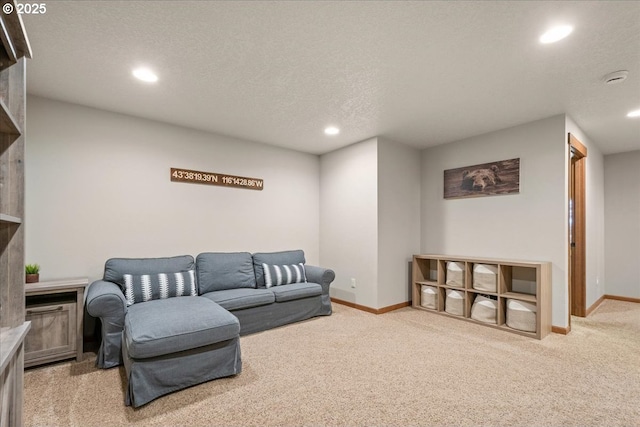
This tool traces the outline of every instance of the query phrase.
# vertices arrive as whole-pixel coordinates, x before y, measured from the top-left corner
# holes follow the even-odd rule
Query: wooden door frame
[[[574,227],[573,241],[575,244],[572,257],[571,229],[567,235],[568,243],[568,263],[569,327],[571,326],[571,315],[586,317],[586,193],[585,188],[587,148],[574,136],[569,132],[568,137],[568,169],[569,201],[573,194],[574,203],[573,209]]]

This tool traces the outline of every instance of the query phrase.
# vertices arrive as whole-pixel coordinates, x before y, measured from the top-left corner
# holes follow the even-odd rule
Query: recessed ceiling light
[[[632,111],[627,114],[627,117],[631,118],[640,117],[640,109]]]
[[[625,80],[628,76],[628,71],[626,70],[619,70],[621,71],[616,71],[608,74],[603,77],[602,80],[605,84],[612,84],[619,83]]]
[[[158,81],[158,76],[148,68],[136,68],[138,69],[134,69],[132,73],[136,78],[145,82],[153,83]]]
[[[326,128],[325,128],[324,132],[328,135],[335,135],[339,134],[340,130],[336,127],[331,126]]]
[[[553,43],[565,38],[573,31],[573,27],[569,25],[560,25],[562,26],[557,26],[550,29],[541,35],[539,39],[540,43],[546,44]]]

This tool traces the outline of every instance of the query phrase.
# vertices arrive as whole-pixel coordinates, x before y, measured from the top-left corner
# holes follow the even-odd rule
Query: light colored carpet
[[[236,377],[217,380],[165,396],[137,410],[124,406],[124,368],[100,370],[94,367],[95,355],[87,354],[83,363],[68,362],[25,371],[25,426],[117,426],[122,425],[205,426],[375,426],[480,426],[640,426],[640,304],[606,300],[588,319],[574,318],[569,336],[553,334],[540,341],[422,311],[406,308],[378,316],[335,304],[334,314],[241,338],[243,372]]]

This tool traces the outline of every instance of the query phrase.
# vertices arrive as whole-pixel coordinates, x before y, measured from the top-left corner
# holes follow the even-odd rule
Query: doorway
[[[568,133],[569,161],[569,228],[568,240],[569,254],[569,330],[571,326],[571,316],[586,317],[586,311],[586,204],[585,185],[587,149],[576,137]]]

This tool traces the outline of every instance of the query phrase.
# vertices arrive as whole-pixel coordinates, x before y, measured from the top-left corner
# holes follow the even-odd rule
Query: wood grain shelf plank
[[[433,259],[446,261],[469,262],[473,263],[490,264],[496,265],[501,264],[507,264],[513,266],[534,267],[540,265],[541,262],[525,260],[494,258],[467,257],[455,256],[446,256],[434,254],[422,254],[420,255],[415,255],[420,259]]]
[[[88,278],[84,277],[76,278],[58,280],[44,281],[25,284],[25,293],[28,295],[32,295],[44,293],[52,293],[59,291],[69,292],[70,288],[74,290],[77,287],[86,287],[88,284]]]
[[[468,291],[468,292],[476,294],[487,295],[494,296],[498,296],[498,294],[497,292],[493,292],[476,289],[471,288],[466,290]]]
[[[9,15],[4,15],[5,23],[7,31],[11,36],[17,59],[24,57],[28,58],[32,58],[32,51],[28,36],[25,30],[23,21],[21,15],[15,12],[15,11]]]
[[[22,223],[22,219],[17,217],[0,213],[0,224],[20,224]]]
[[[6,15],[4,16],[0,16],[0,40],[2,44],[3,50],[0,56],[0,69],[5,69],[16,63],[18,59],[12,38],[9,32],[8,27],[6,23]]]
[[[17,351],[19,347],[23,342],[30,328],[30,323],[25,321],[22,325],[12,328],[3,328],[0,332],[0,372],[3,372]]]
[[[528,294],[515,292],[505,292],[500,295],[504,298],[507,298],[520,300],[530,302],[536,303],[537,299],[535,295]]]
[[[463,286],[456,286],[444,284],[440,285],[440,287],[447,289],[465,291],[465,287]]]
[[[18,136],[22,134],[20,127],[17,122],[13,116],[10,112],[9,109],[2,99],[0,99],[0,133],[4,133]]]
[[[28,58],[32,58],[32,52],[29,40],[24,29],[24,24],[21,15],[17,13],[14,1],[14,11],[8,15],[4,13],[0,14],[0,42],[2,45],[0,48],[0,70],[8,68],[17,63],[17,61],[24,57]]]

